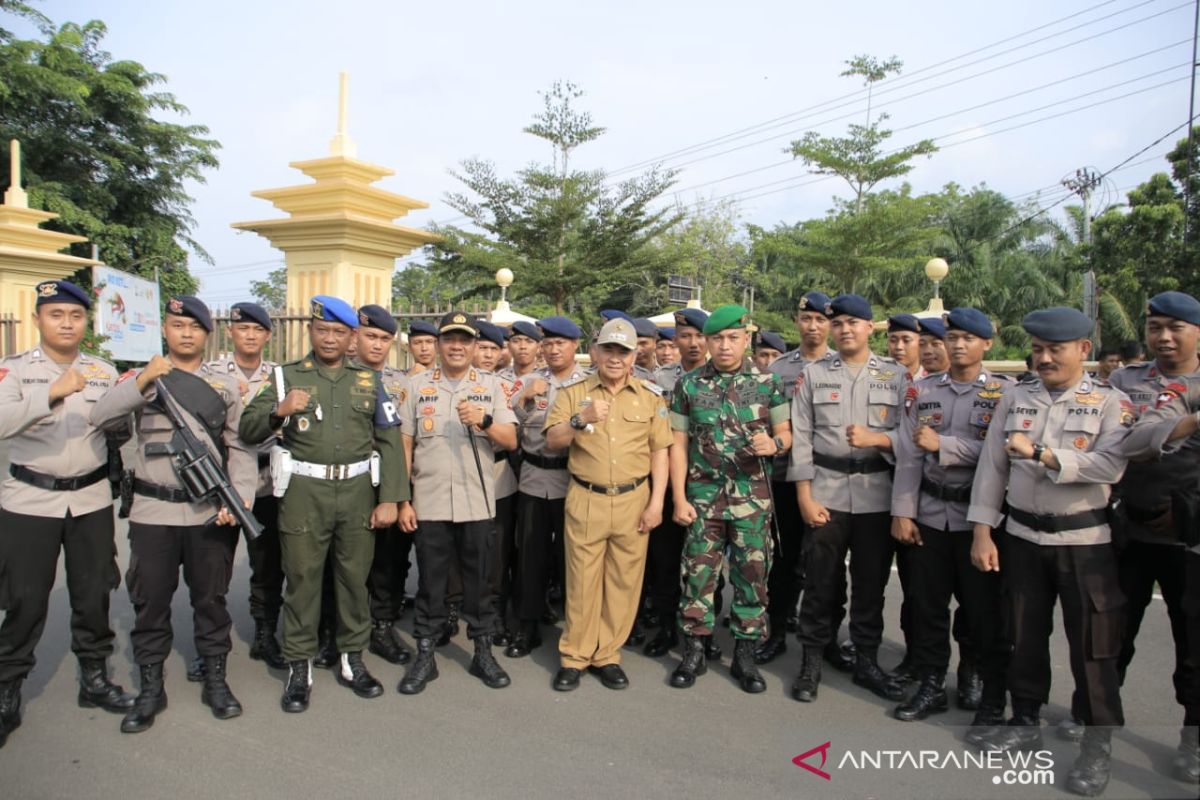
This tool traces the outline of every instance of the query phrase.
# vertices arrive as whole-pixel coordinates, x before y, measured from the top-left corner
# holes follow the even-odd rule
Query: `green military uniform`
[[[288,580],[284,598],[284,658],[290,662],[312,658],[316,653],[323,565],[331,546],[334,553],[338,651],[345,653],[362,651],[369,641],[370,619],[366,581],[375,551],[370,517],[376,502],[399,502],[410,498],[407,473],[400,441],[399,419],[377,372],[344,362],[339,368],[324,367],[311,355],[283,366],[284,392],[299,388],[311,394],[308,405],[294,416],[283,420],[273,415],[278,398],[274,375],[245,410],[239,431],[243,441],[257,444],[279,431],[283,447],[291,452],[295,471],[280,504],[279,523],[283,565]],[[368,466],[372,450],[379,451],[381,461],[379,490],[373,488]]]

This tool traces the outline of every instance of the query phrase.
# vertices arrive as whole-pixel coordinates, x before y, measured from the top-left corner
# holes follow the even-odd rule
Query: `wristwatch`
[[[785,449],[784,444],[782,437],[777,435],[772,438],[777,448],[777,452],[781,452]]]
[[[1035,444],[1033,450],[1031,457],[1036,463],[1041,463],[1042,457],[1047,448],[1044,444]]]
[[[491,414],[485,414],[480,424],[480,430],[487,430],[493,423],[493,418]]]
[[[576,413],[570,417],[569,422],[570,427],[576,430],[581,431],[586,429],[587,425],[582,419],[580,414]]]

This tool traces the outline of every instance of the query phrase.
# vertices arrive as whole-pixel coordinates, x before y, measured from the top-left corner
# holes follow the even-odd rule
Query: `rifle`
[[[167,455],[172,457],[174,470],[182,486],[188,494],[192,502],[197,503],[216,498],[235,517],[248,541],[252,542],[262,534],[264,528],[247,509],[224,469],[213,456],[208,447],[198,438],[181,413],[177,401],[160,378],[154,382],[164,412],[176,430],[170,442],[146,444],[145,449],[146,456]],[[215,516],[205,524],[210,524],[215,520]]]

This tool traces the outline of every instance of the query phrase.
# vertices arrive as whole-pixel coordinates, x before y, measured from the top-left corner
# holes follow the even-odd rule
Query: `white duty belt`
[[[370,468],[371,458],[349,464],[322,464],[292,460],[291,465],[291,471],[293,475],[297,475],[326,480],[346,480],[367,473]]]

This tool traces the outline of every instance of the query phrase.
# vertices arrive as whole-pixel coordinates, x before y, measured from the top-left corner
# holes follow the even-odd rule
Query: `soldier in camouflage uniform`
[[[789,408],[779,377],[761,372],[745,358],[750,336],[745,326],[749,311],[735,304],[717,309],[703,326],[712,361],[683,377],[672,398],[671,426],[673,431],[671,473],[677,523],[689,526],[683,557],[684,591],[680,601],[680,619],[685,638],[684,657],[671,677],[671,686],[687,689],[706,668],[703,642],[697,637],[711,634],[714,625],[713,596],[727,545],[731,548],[735,650],[731,673],[747,693],[759,693],[767,688],[752,658],[754,645],[766,632],[767,579],[772,554],[770,458],[791,448]]]

